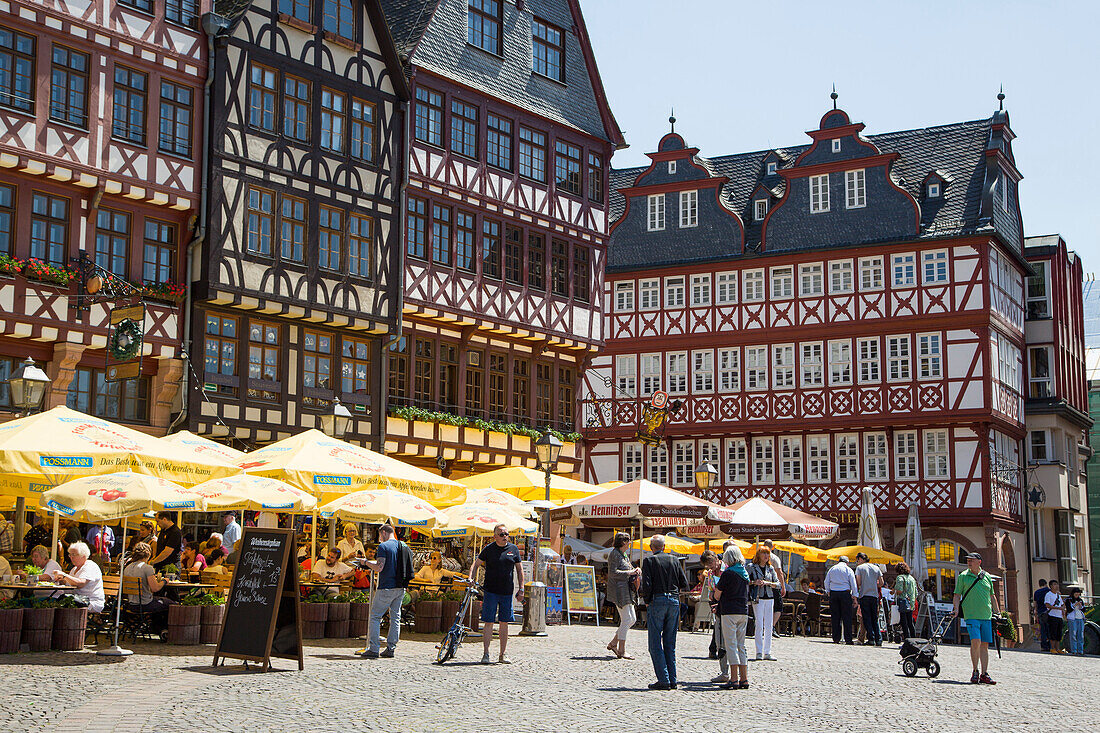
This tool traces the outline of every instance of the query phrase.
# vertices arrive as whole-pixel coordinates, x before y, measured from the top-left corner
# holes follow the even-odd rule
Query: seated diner
[[[71,544],[68,549],[69,558],[73,566],[69,574],[61,570],[54,571],[54,582],[73,587],[71,594],[88,602],[90,611],[96,613],[102,612],[105,600],[103,589],[101,569],[89,559],[91,554],[90,548],[86,543],[79,541]]]

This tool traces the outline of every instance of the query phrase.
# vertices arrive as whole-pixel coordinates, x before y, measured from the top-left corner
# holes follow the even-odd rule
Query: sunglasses
[[[497,533],[496,536],[499,537],[509,537],[509,533],[505,533],[507,532],[503,533]]]

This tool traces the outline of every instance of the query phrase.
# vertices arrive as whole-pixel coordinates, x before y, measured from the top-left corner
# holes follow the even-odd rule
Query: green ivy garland
[[[140,355],[143,337],[141,325],[134,320],[128,318],[123,320],[115,326],[108,343],[108,349],[112,358],[117,361],[128,361]]]

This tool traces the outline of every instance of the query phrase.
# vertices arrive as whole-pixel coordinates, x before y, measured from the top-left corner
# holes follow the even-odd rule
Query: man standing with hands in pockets
[[[468,576],[474,580],[479,566],[485,566],[484,595],[481,618],[483,625],[483,653],[482,664],[491,664],[490,647],[494,622],[499,622],[500,649],[498,663],[510,665],[511,661],[506,655],[509,623],[514,621],[512,597],[522,600],[524,582],[520,552],[516,545],[509,541],[509,533],[504,524],[498,524],[494,529],[494,542],[487,545],[473,562]],[[517,567],[519,574],[519,587],[516,591],[513,577]]]

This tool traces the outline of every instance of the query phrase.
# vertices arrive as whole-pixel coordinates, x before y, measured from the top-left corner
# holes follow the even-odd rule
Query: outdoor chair
[[[817,594],[807,594],[801,617],[801,622],[804,635],[822,636],[825,629],[829,629],[831,634],[831,615],[822,613],[822,607],[824,596]]]
[[[784,601],[782,615],[779,622],[779,630],[783,633],[790,634],[794,634],[798,633],[800,627],[804,628],[801,623],[801,614],[806,598],[806,593],[799,591],[791,591],[785,596]]]
[[[693,632],[701,630],[705,625],[707,629],[713,628],[713,615],[709,601],[702,598],[695,603],[695,609],[694,620],[691,630]]]
[[[109,638],[113,634],[115,626],[116,604],[120,581],[120,577],[116,575],[108,575],[102,577],[102,586],[105,599],[103,611],[99,613],[89,612],[86,625],[86,633],[92,635],[94,643],[98,644],[100,633]]]

